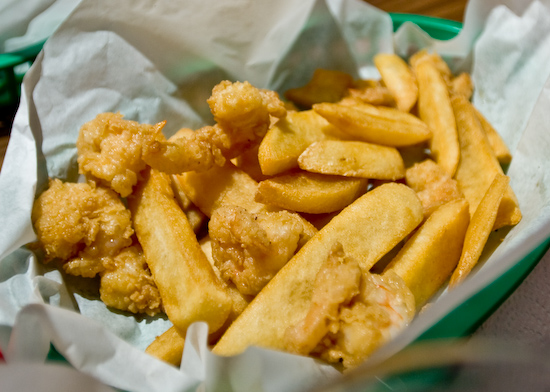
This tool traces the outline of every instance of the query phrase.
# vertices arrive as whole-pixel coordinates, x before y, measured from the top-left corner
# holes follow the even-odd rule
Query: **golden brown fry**
[[[452,73],[448,65],[437,52],[430,53],[425,49],[424,49],[417,52],[409,58],[409,63],[414,70],[418,64],[423,61],[428,61],[432,63],[443,78],[446,82],[452,78]]]
[[[470,99],[473,93],[474,87],[473,82],[469,73],[463,72],[457,76],[452,78],[449,83],[449,88],[453,95],[454,94],[463,95],[465,98]]]
[[[171,183],[175,198],[183,212],[184,212],[191,227],[195,233],[199,233],[204,227],[207,221],[207,217],[199,208],[195,206],[186,194],[183,188],[175,175],[171,175]]]
[[[232,160],[235,166],[242,170],[246,173],[253,179],[258,182],[266,179],[271,177],[268,175],[263,175],[259,160],[259,149],[260,145],[257,145],[245,151],[240,155]]]
[[[412,115],[393,108],[377,107],[363,103],[355,106],[326,103],[321,103],[313,106],[313,110],[318,113],[342,131],[361,141],[389,146],[398,147],[413,145],[426,141],[432,136],[428,127],[423,121]]]
[[[354,81],[354,86],[348,89],[349,97],[356,99],[368,104],[393,107],[397,105],[394,97],[388,88],[375,81],[369,80]],[[344,98],[338,102],[342,103],[347,98]]]
[[[269,130],[261,143],[258,152],[258,158],[262,173],[265,175],[275,175],[290,169],[298,167],[298,157],[311,143],[328,138],[331,132],[334,133],[333,126],[325,119],[311,110],[299,112],[292,112],[287,114],[286,118],[282,119]]]
[[[424,305],[441,287],[453,272],[460,258],[465,234],[470,220],[468,204],[464,199],[458,199],[447,203],[436,209],[408,241],[386,268],[384,272],[391,270],[401,277],[414,295],[417,309]]]
[[[449,285],[453,287],[463,281],[477,263],[481,255],[490,233],[493,229],[498,212],[500,204],[509,186],[509,178],[503,174],[497,173],[487,191],[476,209],[466,233],[463,250],[457,267],[453,273]]]
[[[201,249],[185,215],[175,201],[168,175],[150,169],[143,182],[128,200],[132,213],[135,231],[144,251],[150,269],[161,296],[166,313],[174,325],[181,331],[186,331],[189,325],[197,320],[207,322],[211,332],[221,327],[229,315],[232,305],[231,298],[219,281]]]
[[[300,171],[276,177],[262,181],[258,184],[257,201],[293,211],[315,214],[332,212],[341,210],[366,191],[367,180],[363,179],[324,175]]]
[[[239,206],[251,212],[270,211],[275,209],[254,200],[258,184],[246,173],[228,161],[223,167],[214,167],[207,171],[203,172],[187,172],[175,177],[186,194],[191,200],[206,216],[210,217],[213,211],[223,205],[234,205]]]
[[[290,89],[285,93],[285,98],[305,108],[310,108],[313,104],[321,102],[337,102],[344,96],[348,88],[352,85],[353,81],[352,76],[344,72],[334,70],[320,69],[316,69],[311,80],[304,86],[296,88]]]
[[[503,174],[503,171],[491,148],[479,122],[472,106],[467,99],[461,96],[453,96],[452,103],[455,114],[460,143],[460,153],[461,157],[455,177],[470,206],[470,215],[472,216],[493,180],[496,174]],[[517,199],[511,187],[509,186],[501,202],[494,229],[509,225],[516,225],[521,219],[521,213]]]
[[[312,286],[316,275],[335,243],[340,242],[348,256],[357,259],[362,270],[367,271],[386,253],[391,249],[418,225],[422,219],[422,208],[413,190],[402,184],[390,183],[379,187],[361,197],[343,210],[312,238],[303,247],[260,293],[229,328],[214,348],[214,352],[221,355],[231,355],[242,352],[247,346],[254,345],[284,350],[285,346],[284,334],[288,327],[296,324],[305,317],[311,304]]]
[[[400,154],[395,148],[358,141],[325,140],[311,144],[300,156],[298,161],[301,169],[322,174],[385,180],[396,180],[404,177],[405,171],[403,161]]]
[[[175,328],[173,326],[157,337],[146,349],[145,352],[150,355],[156,358],[164,361],[175,366],[180,366],[184,348],[185,337]]]
[[[395,99],[397,104],[397,108],[405,112],[409,112],[416,103],[418,95],[418,88],[415,77],[408,65],[405,61],[395,54],[379,54],[374,57],[374,63],[381,75],[382,80]]]
[[[443,78],[438,70],[431,61],[418,61],[413,68],[416,75],[419,89],[418,106],[419,117],[428,125],[432,132],[432,137],[430,143],[430,147],[433,158],[449,175],[454,176],[460,157],[460,151],[458,142],[457,129],[453,111],[447,86]]]
[[[477,117],[484,131],[490,145],[497,159],[501,165],[505,165],[511,163],[512,156],[506,144],[497,131],[480,111],[472,105],[475,111]]]

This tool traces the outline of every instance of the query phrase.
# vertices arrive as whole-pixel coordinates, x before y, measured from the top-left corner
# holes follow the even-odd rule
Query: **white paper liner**
[[[141,350],[171,324],[164,318],[138,318],[109,311],[101,302],[66,287],[62,275],[41,265],[31,253],[19,247],[35,239],[29,215],[35,194],[44,187],[48,175],[74,181],[77,177],[75,140],[80,126],[103,111],[120,111],[126,118],[151,123],[168,119],[167,134],[183,126],[194,128],[211,121],[205,101],[214,85],[222,79],[248,80],[259,86],[284,92],[287,88],[305,83],[317,67],[336,68],[364,77],[378,74],[372,66],[372,56],[379,51],[392,51],[392,41],[397,53],[410,53],[410,46],[427,46],[440,52],[457,71],[470,64],[476,87],[474,102],[497,127],[515,154],[508,172],[525,216],[518,226],[512,228],[492,256],[460,287],[439,297],[437,301],[394,341],[378,352],[373,360],[398,351],[466,299],[494,280],[550,235],[550,194],[545,188],[550,162],[546,157],[550,141],[547,105],[550,96],[548,60],[550,53],[549,3],[512,1],[506,3],[519,17],[501,6],[490,12],[497,2],[473,1],[468,5],[464,29],[455,40],[436,42],[406,23],[394,37],[388,15],[356,0],[284,1],[277,2],[244,0],[229,3],[177,1],[84,0],[45,45],[44,50],[25,78],[20,109],[17,114],[0,178],[0,216],[4,218],[0,239],[0,296],[9,300],[0,302],[0,346],[9,361],[43,361],[51,341],[73,366],[117,388],[134,391],[221,390],[300,391],[335,375],[332,370],[310,359],[253,348],[233,358],[220,358],[207,351],[205,325],[197,324],[189,330],[181,372],[146,355]]]

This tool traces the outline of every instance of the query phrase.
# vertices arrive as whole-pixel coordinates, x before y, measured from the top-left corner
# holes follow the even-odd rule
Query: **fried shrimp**
[[[148,268],[144,254],[138,243],[122,250],[119,254],[112,258],[112,262],[106,264],[104,271],[100,273],[100,299],[108,306],[121,310],[129,311],[133,313],[145,313],[152,316],[160,312],[162,308],[160,294]]]
[[[103,113],[82,126],[76,143],[78,155],[79,172],[103,185],[109,187],[124,197],[128,196],[132,191],[133,186],[137,183],[139,172],[145,169],[146,165],[142,158],[142,146],[156,134],[160,134],[166,122],[161,122],[155,125],[143,124],[128,120],[124,120],[122,115],[118,113]]]
[[[346,256],[341,245],[336,244],[325,263],[316,276],[313,290],[311,306],[307,314],[299,323],[288,328],[285,334],[287,349],[298,354],[315,356],[331,363],[341,362],[345,369],[353,368],[360,363],[379,346],[390,339],[411,321],[414,315],[414,296],[399,277],[395,274],[377,275],[362,271],[356,261]]]
[[[134,244],[134,231],[131,225],[131,214],[114,191],[92,183],[64,183],[57,179],[52,179],[46,191],[42,193],[33,206],[32,220],[40,245],[44,251],[44,259],[46,263],[54,259],[61,259],[66,274],[91,278],[100,275],[100,298],[109,306],[121,310],[154,315],[161,310],[160,296],[150,273],[143,253],[139,244]]]
[[[98,186],[93,183],[64,183],[58,179],[52,179],[49,184],[49,188],[41,194],[33,206],[32,219],[38,238],[45,252],[45,262],[58,258],[70,264],[65,268],[69,274],[93,277],[104,268],[101,262],[101,257],[116,255],[123,248],[131,245],[133,232],[130,214],[118,196],[114,191]]]
[[[247,82],[235,82],[223,81],[214,87],[212,95],[207,101],[216,122],[215,126],[206,126],[195,131],[191,136],[168,141],[158,132],[155,140],[145,143],[143,158],[152,168],[171,174],[177,174],[188,171],[204,171],[215,165],[222,166],[227,159],[231,159],[238,156],[261,140],[269,128],[273,117],[279,118],[286,115],[286,110],[283,103],[275,92],[256,88]]]
[[[241,293],[247,295],[256,295],[288,261],[294,254],[312,235],[301,219],[296,214],[286,211],[252,213],[239,206],[222,206],[213,211],[209,226],[209,232],[212,242],[212,256],[224,280],[233,282]]]

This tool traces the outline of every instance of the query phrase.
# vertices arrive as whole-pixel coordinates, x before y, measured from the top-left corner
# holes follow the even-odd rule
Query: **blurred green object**
[[[390,13],[393,24],[394,31],[396,31],[400,26],[406,22],[414,23],[420,27],[433,38],[440,40],[448,40],[455,37],[459,33],[462,28],[462,23],[455,21],[433,17],[428,16],[400,13]]]
[[[17,106],[19,100],[20,94],[21,83],[25,73],[43,47],[44,41],[14,52],[0,53],[0,108]]]

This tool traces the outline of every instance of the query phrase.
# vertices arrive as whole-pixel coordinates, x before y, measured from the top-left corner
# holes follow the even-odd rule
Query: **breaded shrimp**
[[[145,257],[140,245],[136,244],[126,248],[112,258],[112,262],[106,263],[104,271],[100,273],[100,298],[106,305],[120,310],[129,311],[133,313],[145,313],[152,316],[158,313],[162,310],[161,299],[159,292],[148,268]]]
[[[93,120],[86,123],[81,127],[76,144],[78,152],[79,173],[112,189],[124,197],[128,196],[132,191],[133,186],[137,183],[139,172],[145,169],[146,165],[142,158],[142,146],[149,140],[153,140],[154,134],[160,134],[166,122],[161,122],[155,125],[143,124],[128,120],[124,120],[122,115],[118,113],[101,113]]]
[[[48,262],[56,258],[62,260],[64,271],[71,275],[92,278],[100,274],[100,297],[107,305],[120,310],[153,315],[161,311],[161,302],[159,293],[148,269],[145,258],[139,244],[132,245],[135,240],[130,213],[114,191],[92,183],[64,183],[57,179],[52,179],[46,191],[42,193],[33,206],[32,219],[39,241],[39,245],[45,251],[44,261]]]
[[[224,280],[233,282],[239,291],[245,295],[256,295],[288,261],[294,254],[313,234],[297,214],[286,211],[252,213],[241,207],[230,205],[225,205],[214,210],[209,225],[209,232],[212,243],[212,254],[216,266],[220,271]]]
[[[42,193],[33,206],[32,219],[38,238],[45,252],[45,262],[58,258],[65,262],[64,267],[67,273],[87,277],[93,277],[104,269],[102,258],[115,256],[121,249],[131,245],[133,232],[130,213],[115,192],[109,189],[97,186],[93,183],[64,183],[56,178],[49,182],[49,189]]]
[[[275,92],[256,88],[247,82],[235,82],[223,81],[213,88],[212,95],[207,101],[216,122],[215,126],[206,126],[197,130],[191,136],[168,141],[159,133],[154,141],[147,142],[144,148],[143,159],[153,168],[171,174],[177,174],[188,171],[204,171],[215,165],[222,166],[227,159],[231,159],[240,155],[247,149],[256,144],[263,138],[271,123],[272,117],[283,117],[287,114],[283,103]]]
[[[341,363],[347,369],[355,367],[365,359],[377,348],[392,337],[413,319],[415,308],[414,296],[399,277],[395,274],[379,275],[369,273],[361,270],[357,261],[346,256],[340,243],[335,245],[326,262],[317,274],[313,290],[311,306],[305,318],[297,324],[288,328],[285,334],[288,350],[298,354],[315,356],[331,363]]]

